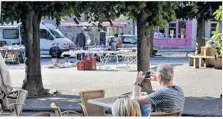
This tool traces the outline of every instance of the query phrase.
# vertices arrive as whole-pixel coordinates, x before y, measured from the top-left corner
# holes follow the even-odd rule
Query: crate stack
[[[85,60],[78,61],[77,66],[77,70],[96,70],[96,57],[90,56],[87,57],[83,59]]]

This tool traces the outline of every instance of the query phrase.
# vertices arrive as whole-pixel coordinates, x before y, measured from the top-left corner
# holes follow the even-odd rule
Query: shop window
[[[176,38],[176,23],[169,23],[169,28],[168,32],[169,34],[169,38]]]
[[[155,31],[154,29],[154,38],[158,38],[158,34],[159,30],[158,27]]]
[[[159,28],[159,38],[166,38],[166,33],[165,28]]]
[[[217,23],[211,23],[210,36],[214,35],[214,33],[216,30]]]
[[[165,28],[159,28],[155,30],[154,33],[154,38],[166,38],[166,33]]]
[[[178,30],[179,34],[178,32],[178,38],[186,38],[186,23],[183,21],[179,21],[179,26]]]

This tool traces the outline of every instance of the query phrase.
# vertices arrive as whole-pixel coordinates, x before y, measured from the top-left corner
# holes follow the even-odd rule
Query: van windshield
[[[51,33],[56,37],[54,38],[64,38],[64,37],[60,35],[57,31],[50,29],[49,29]]]

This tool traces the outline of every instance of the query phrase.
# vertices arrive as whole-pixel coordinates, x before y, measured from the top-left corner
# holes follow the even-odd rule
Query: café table
[[[90,99],[87,101],[90,105],[91,104],[101,106],[106,108],[110,108],[111,109],[113,104],[117,99],[122,98],[130,98],[132,94],[131,93],[127,93],[119,96],[108,97],[104,98]],[[143,95],[144,95],[147,93],[145,92],[140,93]]]
[[[113,104],[119,97],[118,96],[116,97],[112,97],[104,98],[92,99],[88,100],[89,105],[90,104],[97,105],[102,107],[109,108],[111,109]]]

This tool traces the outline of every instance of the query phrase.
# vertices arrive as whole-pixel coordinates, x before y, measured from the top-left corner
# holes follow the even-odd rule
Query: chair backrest
[[[18,92],[18,96],[16,101],[16,105],[14,110],[13,115],[19,116],[22,112],[24,105],[28,95],[28,91],[21,89],[19,89]]]
[[[32,115],[33,116],[44,116],[46,117],[50,116],[50,113],[40,113]]]
[[[55,103],[51,103],[51,107],[54,111],[57,117],[58,116],[62,116],[61,110]]]
[[[87,101],[90,99],[104,98],[105,93],[104,90],[91,90],[89,91],[84,91],[80,92],[80,96],[81,96],[82,103],[85,107],[87,111],[89,117],[90,116],[104,116],[104,108],[100,106],[89,104]]]
[[[81,103],[79,103],[80,106],[82,110],[83,116],[88,116],[88,114],[85,106]]]
[[[168,113],[164,112],[156,113],[151,113],[150,116],[154,117],[155,116],[159,117],[160,116],[181,116],[182,111],[180,110],[176,110],[176,111]]]

